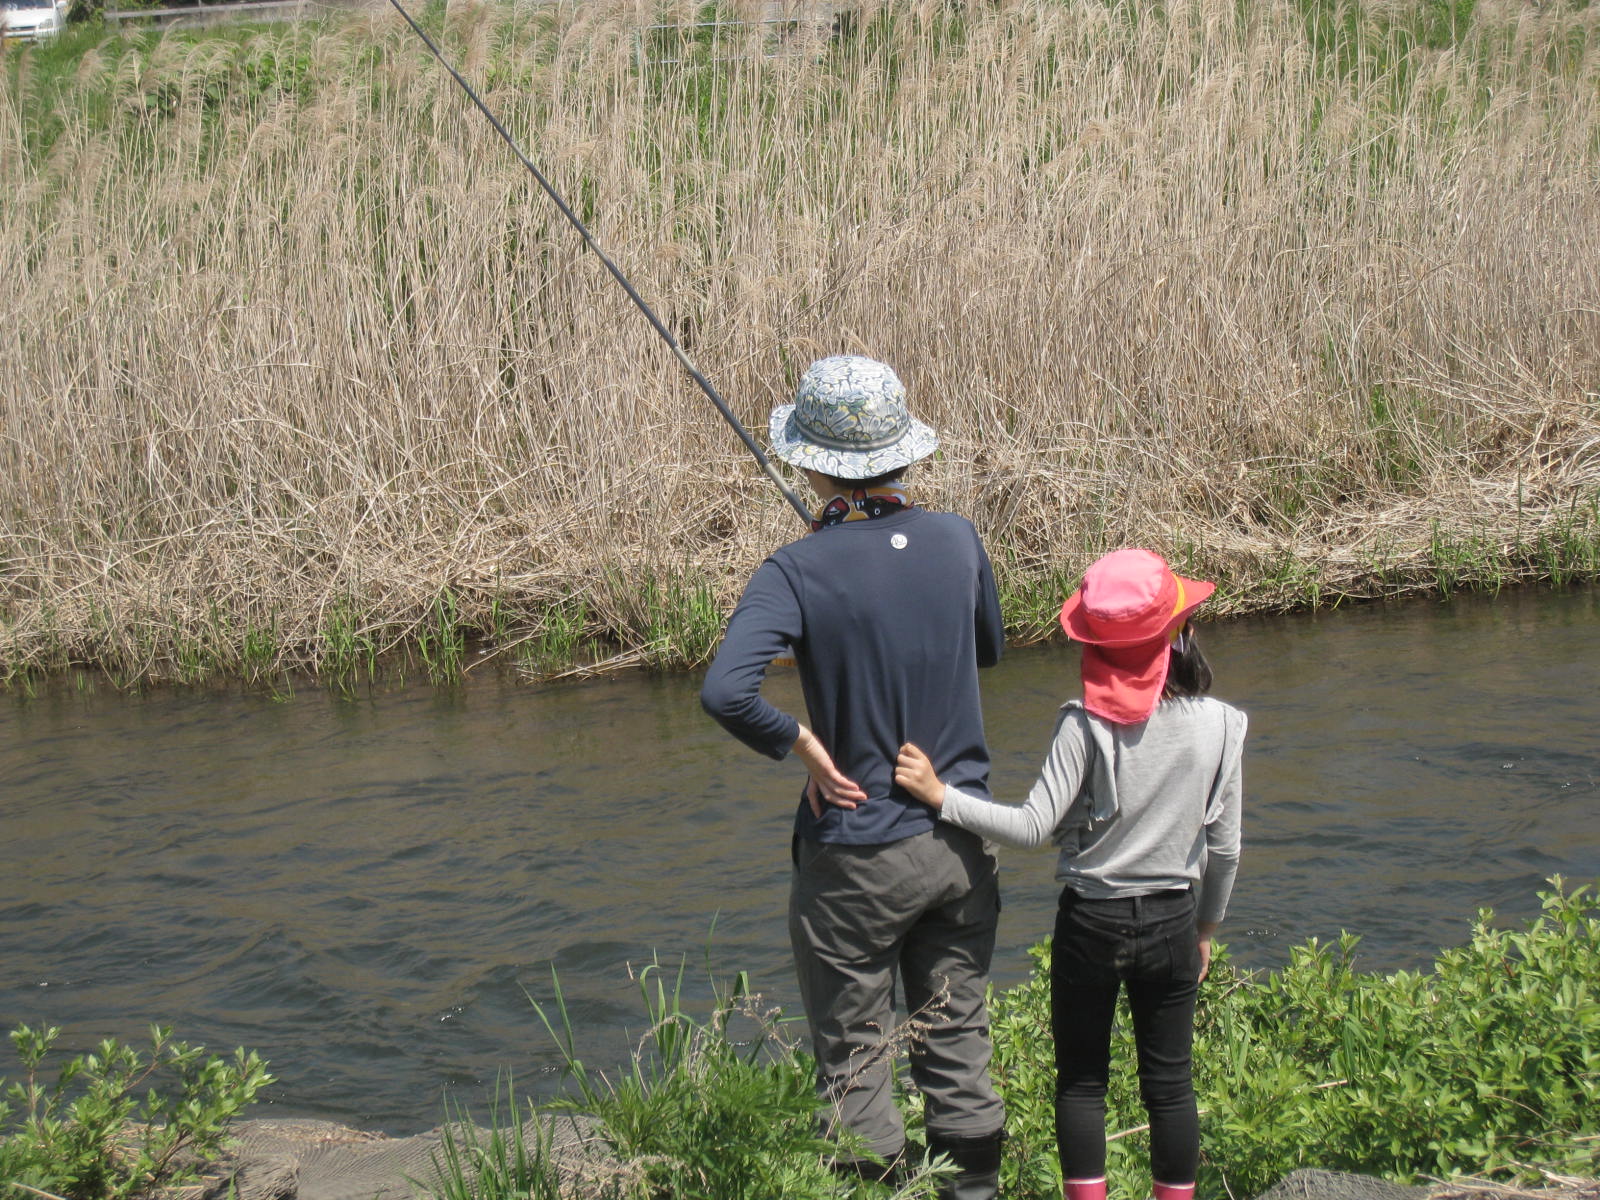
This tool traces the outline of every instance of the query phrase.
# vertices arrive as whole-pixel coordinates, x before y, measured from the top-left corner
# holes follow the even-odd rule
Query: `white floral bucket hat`
[[[795,403],[776,407],[769,418],[769,435],[774,455],[799,469],[813,470],[841,479],[868,479],[908,465],[934,452],[939,442],[933,429],[909,416],[903,383],[888,365],[862,356],[834,356],[812,363],[800,380]]]

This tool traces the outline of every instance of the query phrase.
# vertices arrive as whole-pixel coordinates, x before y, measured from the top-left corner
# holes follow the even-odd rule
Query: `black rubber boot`
[[[937,1194],[939,1200],[997,1200],[1002,1144],[1006,1135],[1003,1129],[990,1134],[976,1137],[950,1137],[929,1133],[928,1144],[930,1156],[946,1156],[957,1168],[956,1176],[941,1181]]]

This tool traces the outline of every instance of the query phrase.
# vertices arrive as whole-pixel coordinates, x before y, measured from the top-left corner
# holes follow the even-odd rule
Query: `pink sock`
[[[1167,1184],[1159,1182],[1153,1182],[1153,1200],[1193,1200],[1195,1188],[1195,1183],[1179,1184]]]
[[[1106,1200],[1106,1181],[1105,1176],[1093,1179],[1069,1179],[1064,1182],[1064,1200]]]

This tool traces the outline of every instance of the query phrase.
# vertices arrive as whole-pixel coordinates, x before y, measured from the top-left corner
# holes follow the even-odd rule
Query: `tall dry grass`
[[[1467,27],[1434,41],[1405,34],[1411,8],[1174,0],[1160,10],[1088,0],[864,8],[848,37],[774,48],[769,24],[701,30],[698,48],[648,25],[693,20],[693,9],[587,0],[582,5],[455,8],[441,33],[447,49],[747,422],[757,432],[812,357],[849,350],[891,361],[944,441],[943,459],[915,476],[926,501],[972,515],[996,558],[1020,635],[1041,632],[1050,597],[1101,549],[1137,541],[1228,581],[1235,608],[1440,583],[1441,547],[1454,547],[1457,570],[1506,578],[1594,569],[1600,534],[1600,7],[1482,0]],[[575,617],[631,660],[696,656],[706,641],[672,642],[663,596],[726,607],[753,564],[800,525],[646,325],[414,37],[385,9],[340,25],[100,44],[65,78],[12,62],[0,100],[0,423],[0,656],[15,664],[105,663],[132,677],[317,662],[352,644],[376,652],[457,619],[509,643]]]

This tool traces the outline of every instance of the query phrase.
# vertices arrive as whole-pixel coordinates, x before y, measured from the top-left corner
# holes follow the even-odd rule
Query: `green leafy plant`
[[[1496,927],[1492,911],[1480,910],[1467,945],[1441,951],[1429,972],[1364,973],[1355,966],[1359,938],[1346,934],[1331,946],[1312,941],[1292,951],[1286,967],[1266,974],[1239,971],[1220,946],[1200,998],[1194,1058],[1202,1129],[1201,1195],[1254,1195],[1298,1167],[1337,1169],[1410,1182],[1426,1177],[1490,1175],[1531,1182],[1544,1171],[1587,1176],[1600,1172],[1600,1144],[1593,1135],[1593,1114],[1600,1110],[1600,897],[1592,886],[1568,889],[1558,876],[1541,896],[1543,914],[1519,931]],[[1059,1173],[1054,1163],[1048,948],[1036,948],[1034,977],[995,998],[995,1076],[1006,1097],[1010,1135],[1005,1166],[1006,1194],[1025,1200],[1059,1195]],[[1116,1031],[1108,1111],[1111,1194],[1135,1199],[1148,1193],[1148,1146],[1134,1073],[1131,1025],[1125,1010]]]
[[[558,981],[555,987],[555,1020],[535,1002],[541,1020],[560,1045],[575,1095],[553,1107],[594,1117],[622,1161],[638,1166],[646,1194],[685,1200],[806,1200],[824,1197],[894,1197],[902,1200],[930,1196],[939,1169],[918,1169],[897,1189],[836,1174],[832,1160],[866,1156],[854,1142],[836,1144],[820,1135],[813,1062],[783,1037],[781,1013],[764,1005],[741,972],[730,988],[715,988],[711,1015],[701,1022],[683,1008],[684,969],[681,962],[674,976],[654,960],[636,976],[651,1024],[629,1062],[612,1077],[590,1069],[580,1060]]]
[[[991,1005],[991,1031],[994,1047],[991,1071],[996,1085],[1005,1098],[1008,1135],[1002,1165],[1001,1193],[1008,1196],[1060,1196],[1061,1178],[1055,1143],[1053,1098],[1055,1083],[1050,997],[1051,944],[1048,940],[1029,950],[1035,967],[1029,979],[997,997]]]
[[[170,1030],[152,1026],[148,1053],[106,1038],[91,1052],[64,1061],[53,1086],[41,1080],[42,1064],[60,1035],[60,1029],[21,1026],[10,1034],[24,1077],[5,1088],[0,1107],[0,1195],[9,1200],[41,1192],[74,1200],[114,1200],[145,1195],[155,1188],[194,1179],[200,1163],[220,1149],[229,1123],[273,1079],[258,1055],[238,1049],[231,1059],[205,1055],[204,1048],[173,1040]],[[163,1094],[153,1084],[168,1079],[176,1089]]]

